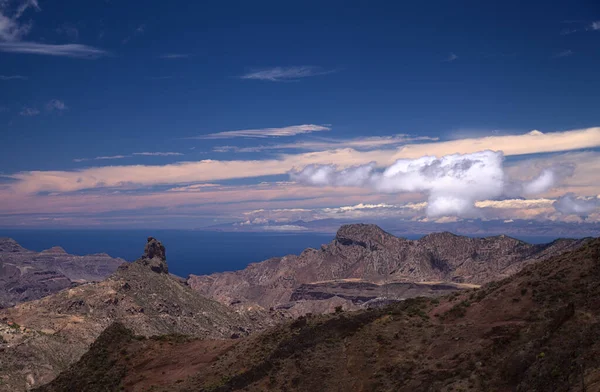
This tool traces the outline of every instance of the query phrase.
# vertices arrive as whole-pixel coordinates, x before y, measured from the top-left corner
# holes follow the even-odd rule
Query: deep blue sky
[[[454,132],[474,130],[527,131],[534,128],[546,131],[595,126],[600,100],[600,31],[585,30],[600,17],[600,4],[594,1],[492,1],[363,2],[354,1],[284,2],[210,1],[180,2],[86,1],[39,1],[39,12],[30,7],[19,20],[33,26],[22,40],[57,44],[76,43],[106,50],[111,55],[95,59],[86,59],[0,52],[0,75],[19,75],[27,78],[0,81],[0,172],[9,173],[24,170],[76,168],[85,165],[71,161],[76,158],[125,154],[141,151],[167,150],[185,153],[188,160],[215,158],[209,147],[226,144],[222,141],[186,140],[180,138],[221,131],[306,124],[331,124],[330,138],[404,133],[451,137]],[[334,72],[290,82],[275,82],[239,79],[241,75],[258,68],[312,65]],[[134,163],[163,163],[182,159],[175,157],[137,157]],[[43,108],[53,98],[63,102],[69,109],[50,113]],[[38,108],[38,116],[20,116],[22,108]],[[189,54],[188,58],[162,59],[161,54]],[[561,35],[565,29],[582,31]],[[453,52],[458,58],[445,62]],[[220,159],[232,157],[222,153]]]
[[[502,227],[520,219],[527,228],[531,219],[559,224],[600,223],[600,187],[596,181],[600,165],[600,4],[597,0],[563,1],[218,1],[0,0],[0,227],[149,227],[192,228],[228,225],[239,231],[292,231],[313,230],[293,222],[396,219],[407,222],[494,221]],[[380,174],[399,159],[412,160],[408,166],[401,162],[388,177]]]

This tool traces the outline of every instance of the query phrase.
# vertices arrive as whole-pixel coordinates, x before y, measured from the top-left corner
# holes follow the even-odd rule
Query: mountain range
[[[336,306],[342,306],[346,310],[356,309],[374,299],[382,297],[401,299],[422,295],[431,296],[441,295],[459,289],[469,288],[512,275],[527,265],[578,247],[590,239],[559,239],[548,244],[534,245],[503,235],[481,238],[460,236],[447,232],[429,234],[418,240],[413,240],[397,237],[372,224],[352,224],[340,226],[334,240],[318,249],[307,249],[299,255],[290,255],[252,264],[243,270],[202,276],[191,275],[188,279],[190,287],[211,298],[228,305],[257,304],[266,309],[284,309],[296,316],[306,313],[321,313],[326,310],[332,311]]]
[[[121,324],[114,324],[107,328],[81,359],[53,381],[37,390],[41,392],[129,390],[225,392],[230,391],[441,391],[600,391],[600,302],[600,239],[593,239],[574,250],[526,266],[514,276],[438,298],[413,298],[375,309],[302,317],[259,334],[235,341],[211,341],[171,336],[147,339],[136,335]]]
[[[101,281],[115,271],[125,260],[111,257],[105,253],[83,256],[68,255],[62,248],[57,246],[41,252],[37,252],[25,249],[12,239],[8,238],[0,238],[0,308],[9,307],[21,302],[37,299],[70,287],[86,282]]]
[[[0,310],[0,391],[40,390],[45,391],[179,390],[183,391],[282,390],[379,390],[400,391],[515,390],[547,390],[547,384],[536,384],[535,372],[559,373],[562,384],[574,382],[567,365],[556,358],[570,354],[586,384],[593,385],[598,375],[592,355],[600,313],[593,300],[600,286],[599,239],[561,239],[545,245],[532,245],[503,235],[484,238],[470,238],[447,233],[430,234],[417,241],[396,237],[374,225],[354,224],[340,227],[334,240],[318,249],[252,264],[244,270],[183,279],[169,274],[166,251],[161,242],[149,236],[142,257],[131,263],[120,263],[111,274],[104,268],[87,267],[83,270],[108,272],[108,278],[69,279],[69,285],[56,293],[33,291],[44,297]],[[2,253],[21,254],[20,265],[32,265],[36,270],[64,274],[78,265],[57,249],[44,254],[62,254],[66,267],[55,261],[36,264],[17,243],[5,239]],[[575,340],[577,325],[581,325],[581,340]]]
[[[24,390],[48,382],[87,351],[89,345],[113,322],[118,321],[139,335],[148,336],[170,334],[182,334],[204,338],[228,338],[245,336],[270,320],[249,312],[242,314],[213,300],[207,299],[188,287],[182,280],[169,274],[164,246],[158,241],[149,237],[142,257],[131,263],[124,263],[111,275],[103,281],[82,284],[36,300],[22,303],[10,308],[0,310],[0,329],[2,357],[0,371],[0,390],[13,391]]]

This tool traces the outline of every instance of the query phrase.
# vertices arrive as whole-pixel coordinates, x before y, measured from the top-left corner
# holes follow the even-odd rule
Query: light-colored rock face
[[[427,235],[416,241],[396,237],[373,225],[358,224],[342,226],[333,241],[318,249],[307,249],[300,254],[271,259],[249,265],[245,270],[201,276],[190,275],[188,284],[194,289],[225,304],[236,303],[255,303],[267,309],[284,306],[290,310],[294,298],[304,300],[298,290],[303,285],[311,285],[314,293],[324,288],[318,283],[345,280],[358,300],[351,301],[356,305],[376,297],[382,290],[370,290],[359,287],[361,282],[371,283],[384,286],[394,282],[446,282],[478,285],[511,275],[530,263],[577,247],[586,240],[559,240],[547,245],[533,245],[505,236],[482,238],[470,238],[445,232]],[[422,287],[413,291],[413,296],[430,294],[432,288]],[[392,297],[405,298],[401,290],[397,293],[393,291],[385,293]],[[323,295],[327,298],[337,295],[328,286]],[[303,301],[302,308],[311,313],[310,305]],[[328,308],[320,304],[315,304],[315,309]],[[345,298],[345,294],[340,291],[337,296]]]
[[[22,247],[14,240],[7,238],[0,238],[0,308],[9,307],[21,302],[38,299],[74,285],[86,282],[100,281],[114,272],[125,260],[111,257],[105,254],[99,254],[80,256],[67,254],[63,248],[55,247],[39,252],[30,251]]]
[[[28,379],[31,385],[39,385],[50,380],[81,356],[104,329],[114,321],[118,321],[137,334],[148,336],[174,333],[207,338],[228,338],[234,334],[242,336],[265,320],[253,320],[247,315],[240,315],[230,308],[202,296],[177,278],[161,271],[154,271],[155,264],[146,261],[161,262],[166,267],[166,261],[155,254],[150,258],[140,258],[135,262],[122,264],[115,273],[105,280],[100,282],[83,284],[34,301],[23,303],[11,308],[0,310],[0,334],[7,343],[0,344],[2,351],[0,377],[5,385],[0,384],[0,391],[21,391]],[[156,245],[163,245],[154,240]]]

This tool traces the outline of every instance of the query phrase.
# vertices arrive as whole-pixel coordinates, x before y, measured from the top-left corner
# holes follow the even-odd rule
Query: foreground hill
[[[48,382],[80,357],[105,328],[115,321],[119,321],[137,334],[146,336],[176,333],[205,338],[227,338],[246,335],[258,323],[246,316],[241,316],[229,308],[203,297],[179,279],[168,274],[164,248],[159,241],[149,237],[144,256],[132,263],[125,263],[112,275],[102,282],[85,284],[59,292],[36,301],[28,302],[0,311],[0,350],[2,354],[0,361],[0,390],[17,391]]]
[[[61,247],[55,247],[41,252],[37,252],[25,249],[12,239],[8,238],[0,238],[0,308],[9,307],[18,303],[37,299],[81,283],[99,281],[107,277],[114,272],[125,260],[118,258],[113,258],[106,254],[98,254],[79,256],[67,254]]]
[[[106,330],[81,360],[51,383],[37,390],[44,392],[73,390],[86,391],[146,390],[161,391],[384,391],[499,391],[600,391],[600,239],[594,239],[576,250],[528,266],[512,277],[488,284],[481,288],[456,293],[438,299],[414,298],[384,308],[303,318],[277,327],[265,333],[234,341],[211,342],[175,336],[148,339],[138,338],[124,326],[116,324]]]
[[[455,235],[447,232],[427,235],[417,241],[393,236],[375,225],[353,224],[341,226],[334,240],[318,249],[307,249],[300,254],[271,259],[250,265],[245,270],[201,276],[190,275],[188,282],[192,288],[225,304],[255,303],[265,308],[284,308],[296,314],[309,312],[318,313],[342,306],[346,309],[353,309],[359,305],[381,296],[403,299],[420,295],[435,296],[459,289],[485,283],[512,275],[528,264],[574,249],[589,240],[560,239],[545,245],[532,245],[504,235],[484,238],[473,238]],[[431,282],[447,282],[433,287]],[[320,300],[327,300],[328,305],[324,305]]]

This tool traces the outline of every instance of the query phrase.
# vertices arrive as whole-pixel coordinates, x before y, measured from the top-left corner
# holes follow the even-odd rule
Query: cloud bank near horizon
[[[410,143],[392,147],[385,144],[376,149],[358,150],[346,148],[263,156],[252,160],[212,160],[188,161],[157,165],[136,164],[126,165],[110,165],[111,160],[99,159],[89,161],[101,166],[59,171],[27,171],[3,175],[4,181],[0,178],[0,215],[3,221],[19,218],[29,222],[37,214],[60,217],[64,214],[80,214],[82,221],[89,221],[89,216],[129,212],[149,208],[164,209],[164,213],[188,216],[190,212],[212,217],[217,210],[230,219],[247,220],[243,212],[252,209],[307,210],[302,219],[325,217],[331,219],[353,216],[359,220],[394,215],[402,219],[447,219],[445,215],[481,217],[487,219],[530,219],[581,222],[600,222],[599,206],[591,202],[600,192],[597,175],[600,170],[600,127],[552,133],[531,132],[526,134]],[[181,153],[145,152],[127,155],[133,157],[154,156],[176,157]],[[296,182],[281,182],[281,177],[291,172],[297,173]],[[532,154],[521,159],[503,160],[509,156],[517,157],[524,154]],[[268,176],[277,176],[270,182]]]
[[[304,184],[319,186],[351,186],[372,188],[379,192],[396,193],[423,192],[427,194],[427,215],[431,217],[448,216],[472,216],[476,213],[475,202],[485,200],[492,200],[507,196],[520,197],[540,194],[557,185],[562,178],[572,174],[573,168],[558,167],[544,170],[537,177],[527,181],[514,181],[507,178],[503,167],[504,157],[503,153],[486,150],[477,153],[447,155],[442,157],[426,156],[416,159],[400,159],[382,171],[377,171],[374,163],[338,170],[335,165],[310,165],[298,171],[289,172],[291,180]]]

